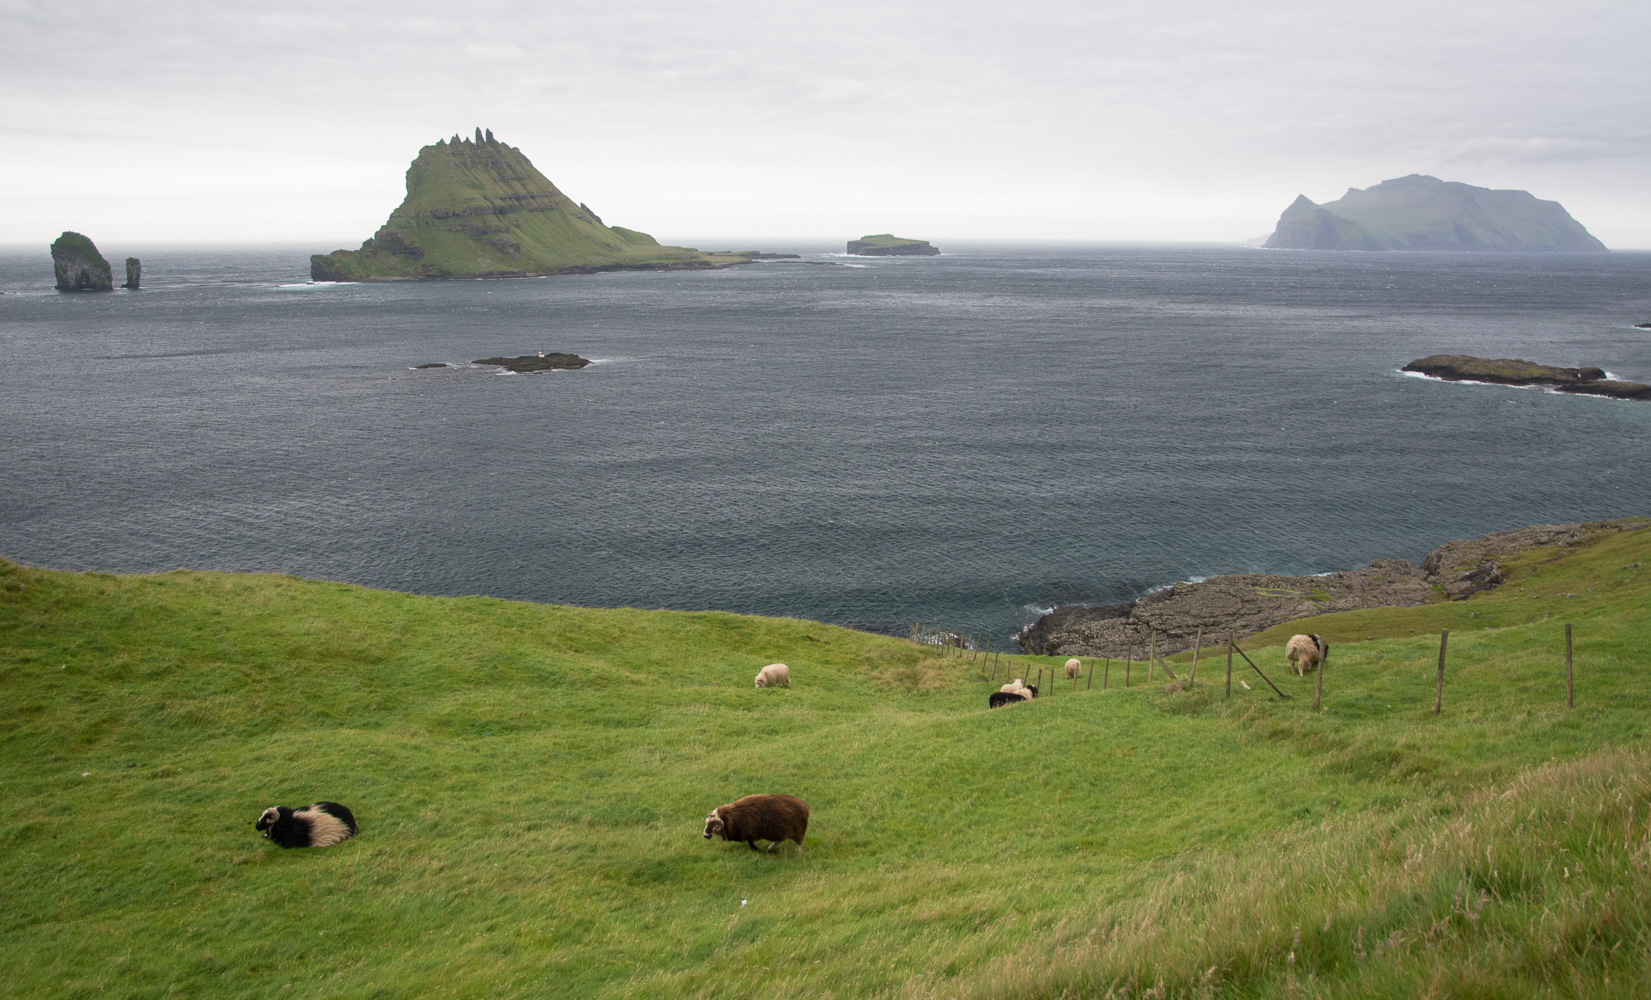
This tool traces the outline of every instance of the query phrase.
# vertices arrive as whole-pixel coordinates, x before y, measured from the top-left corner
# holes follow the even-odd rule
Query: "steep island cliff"
[[[1349,189],[1341,199],[1319,205],[1302,195],[1283,212],[1275,230],[1264,245],[1269,248],[1335,250],[1528,251],[1607,252],[1607,248],[1556,202],[1541,200],[1522,190],[1494,190],[1415,174],[1381,183],[1367,189]]]
[[[1546,385],[1559,392],[1596,395],[1620,399],[1651,400],[1651,386],[1632,381],[1608,379],[1605,371],[1597,367],[1565,368],[1538,364],[1520,359],[1491,359],[1460,355],[1435,355],[1409,362],[1402,370],[1448,381],[1468,381],[1515,386]]]
[[[521,153],[478,128],[473,138],[455,136],[422,148],[406,173],[407,196],[382,227],[356,251],[341,250],[311,256],[312,279],[318,281],[373,281],[418,279],[523,277],[619,270],[703,270],[747,263],[750,255],[705,253],[689,248],[662,245],[645,233],[606,224],[589,208],[568,198]]]
[[[57,290],[71,292],[94,291],[107,291],[113,288],[111,266],[88,237],[76,232],[64,231],[51,247]]]
[[[871,256],[924,256],[937,255],[941,252],[927,241],[896,237],[891,234],[874,234],[847,243],[847,253],[852,255]]]

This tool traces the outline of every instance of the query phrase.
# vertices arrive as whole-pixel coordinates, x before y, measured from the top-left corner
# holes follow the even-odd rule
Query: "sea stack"
[[[357,250],[340,250],[310,257],[314,281],[379,281],[419,279],[524,277],[620,270],[704,270],[750,263],[748,255],[705,253],[689,248],[664,246],[646,233],[606,224],[586,206],[567,197],[518,150],[497,140],[490,131],[477,128],[473,137],[455,135],[422,148],[406,173],[406,198],[373,236]]]
[[[126,262],[126,268],[127,280],[122,287],[131,290],[139,290],[141,277],[141,261],[135,257],[127,257]]]
[[[89,238],[76,232],[64,231],[51,246],[57,290],[71,292],[112,290],[113,285],[110,265]]]
[[[937,255],[941,252],[927,241],[896,237],[891,234],[874,234],[847,243],[847,253],[851,255],[875,256]]]
[[[1494,190],[1415,174],[1383,182],[1367,189],[1349,189],[1341,199],[1320,205],[1301,195],[1282,213],[1276,228],[1265,244],[1266,248],[1327,250],[1500,251],[1607,252],[1607,248],[1556,202],[1540,200],[1523,190]]]

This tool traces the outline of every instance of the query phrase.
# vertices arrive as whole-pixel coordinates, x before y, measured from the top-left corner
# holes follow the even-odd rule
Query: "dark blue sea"
[[[806,258],[709,272],[363,285],[306,285],[308,247],[104,248],[144,257],[144,291],[58,295],[45,247],[0,248],[0,556],[41,566],[130,572],[190,568],[287,572],[426,594],[479,594],[576,605],[723,610],[806,618],[901,634],[913,619],[1008,638],[1053,603],[1124,601],[1175,581],[1245,570],[1310,574],[1422,554],[1444,541],[1522,525],[1651,512],[1651,405],[1402,376],[1397,369],[1416,356],[1461,353],[1605,368],[1618,377],[1651,382],[1651,286],[1651,254],[1572,255],[1282,252],[1220,247],[944,244],[940,258],[845,260],[823,245],[762,243]],[[465,362],[540,351],[570,351],[598,361],[587,370],[515,376]]]

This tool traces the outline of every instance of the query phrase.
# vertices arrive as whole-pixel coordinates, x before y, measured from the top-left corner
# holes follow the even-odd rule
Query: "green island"
[[[1607,252],[1607,248],[1556,202],[1541,200],[1523,190],[1494,190],[1415,174],[1379,183],[1367,189],[1350,188],[1342,198],[1320,205],[1301,195],[1283,211],[1275,230],[1264,245],[1269,248],[1335,250],[1532,251]]]
[[[1181,685],[1097,662],[1028,703],[989,711],[986,698],[1003,680],[1057,670],[1063,659],[1005,655],[990,680],[970,655],[796,619],[540,605],[485,597],[422,597],[287,576],[185,571],[133,576],[29,568],[0,560],[1,868],[8,899],[1,935],[10,996],[755,998],[1346,997],[1642,997],[1651,978],[1651,701],[1644,660],[1651,638],[1651,531],[1623,529],[1508,555],[1504,583],[1460,601],[1319,615],[1309,628],[1333,644],[1318,712],[1313,682],[1284,667],[1285,623],[1241,644],[1290,700],[1275,697],[1241,658],[1226,697],[1226,655],[1207,642],[1194,679],[1190,650],[1169,659]],[[755,791],[797,794],[813,806],[805,852],[760,853],[700,836],[709,809]],[[253,831],[263,809],[328,799],[352,808],[361,834],[334,848],[283,851]],[[770,661],[791,666],[792,687],[754,690],[752,676]],[[1433,713],[1441,629],[1450,630],[1441,712]],[[1573,625],[1575,704],[1566,706],[1566,623]]]
[[[78,232],[64,231],[52,244],[50,250],[53,259],[56,290],[75,292],[113,290],[111,266],[98,250],[92,240]]]
[[[926,241],[897,237],[890,234],[866,235],[858,240],[852,240],[847,243],[847,253],[852,255],[871,256],[928,256],[937,255],[941,252]]]
[[[590,208],[567,197],[519,151],[478,128],[474,138],[455,136],[422,148],[406,173],[407,197],[380,229],[357,250],[311,255],[311,274],[314,281],[377,281],[418,279],[530,277],[621,270],[712,270],[749,262],[752,254],[707,253],[689,248],[662,245],[646,233],[604,223]]]
[[[1449,381],[1469,381],[1516,386],[1544,385],[1565,393],[1597,395],[1618,399],[1651,400],[1651,385],[1625,380],[1608,379],[1604,370],[1598,367],[1566,368],[1539,364],[1520,359],[1491,359],[1462,355],[1436,355],[1411,361],[1400,370]]]

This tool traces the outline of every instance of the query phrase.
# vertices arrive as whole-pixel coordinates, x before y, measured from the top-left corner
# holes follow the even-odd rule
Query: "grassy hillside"
[[[1245,645],[1292,700],[1276,700],[1240,660],[1231,701],[1220,697],[1225,657],[1205,653],[1193,692],[1166,694],[1157,683],[1061,692],[991,712],[976,665],[893,640],[798,620],[531,605],[484,598],[421,598],[288,577],[185,572],[127,577],[0,567],[0,871],[9,899],[0,922],[10,992],[18,996],[898,997],[1185,996],[1641,996],[1651,989],[1651,757],[1642,748],[1651,698],[1643,673],[1651,530],[1516,561],[1511,582],[1466,602],[1314,618],[1333,645],[1323,713],[1311,711],[1312,679],[1290,677],[1281,660],[1285,626]],[[766,855],[699,837],[707,809],[753,791],[790,791],[814,806],[806,853]],[[353,807],[362,836],[328,850],[281,851],[251,828],[263,807],[325,798]],[[1577,706],[1564,706],[1562,621],[1575,622]],[[1444,712],[1431,715],[1439,627],[1451,628]],[[775,659],[792,665],[794,688],[754,691],[750,677]],[[1013,674],[1027,677],[1057,661],[1015,657]]]
[[[407,196],[381,229],[357,251],[340,250],[311,256],[314,280],[341,281],[541,275],[623,269],[718,268],[747,261],[744,256],[704,253],[688,248],[662,246],[648,234],[606,225],[585,206],[566,197],[520,151],[479,132],[474,140],[456,136],[421,148],[406,175]]]

